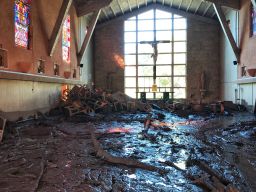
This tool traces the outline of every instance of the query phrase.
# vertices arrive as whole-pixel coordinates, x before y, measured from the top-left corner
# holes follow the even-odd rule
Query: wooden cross
[[[158,44],[161,43],[169,43],[172,41],[166,40],[158,41],[154,40],[156,41],[140,41],[140,44],[149,44],[151,45],[153,49],[153,53],[152,53],[151,57],[153,57],[154,64],[153,67],[153,83],[156,84],[156,64],[158,56]]]

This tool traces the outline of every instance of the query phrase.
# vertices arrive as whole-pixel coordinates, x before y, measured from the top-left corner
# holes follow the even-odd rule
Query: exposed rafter
[[[109,7],[114,16],[116,16],[116,14],[111,5],[109,5]]]
[[[145,0],[145,4],[147,7],[147,0]]]
[[[216,12],[214,11],[211,16],[212,19],[216,14]]]
[[[186,10],[188,13],[188,11],[190,8],[193,1],[194,0],[190,0],[190,2]]]
[[[171,2],[170,6],[173,7],[173,4],[174,0],[171,0]]]
[[[57,43],[61,32],[62,31],[62,27],[65,20],[69,11],[70,7],[72,3],[72,0],[63,0],[62,6],[61,6],[58,17],[55,24],[54,29],[53,29],[51,37],[49,41],[49,46],[48,51],[50,56],[54,55],[53,54]]]
[[[93,12],[105,7],[109,5],[112,1],[113,0],[89,0],[85,1],[81,1],[80,3],[76,3],[76,5],[77,13],[79,17],[85,15],[86,15]]]
[[[176,14],[189,18],[201,21],[206,23],[218,25],[218,22],[214,19],[210,19],[212,18],[205,17],[191,13],[181,10],[176,9],[178,8],[172,8],[168,6],[162,6],[162,4],[156,4],[152,3],[147,6],[142,7],[138,10],[134,10],[133,12],[130,12],[112,19],[111,21],[120,19],[124,20],[133,16],[136,14],[139,14],[152,9],[152,8],[156,8],[164,11],[168,11],[173,13]],[[108,23],[108,21],[101,23],[97,25],[98,27],[107,25]]]
[[[93,16],[89,26],[85,37],[82,45],[77,57],[78,59],[78,65],[80,65],[82,59],[84,54],[85,53],[91,38],[95,28],[97,22],[100,14],[101,13],[101,9],[97,11],[96,11]]]
[[[165,0],[162,0],[162,5],[166,4],[165,3]]]
[[[117,0],[118,5],[122,13],[123,15],[124,13],[123,8],[122,8],[120,3],[119,0]]]
[[[229,41],[236,57],[238,62],[240,61],[240,50],[237,45],[230,29],[226,21],[226,18],[224,14],[220,5],[214,3],[213,5],[216,13],[218,17],[220,23],[222,27],[223,31],[225,35]]]
[[[102,11],[106,18],[109,19],[109,16],[107,15],[105,10],[103,8]]]
[[[213,4],[209,3],[208,4],[202,16],[205,16],[207,13],[209,9],[212,5]]]
[[[240,9],[240,1],[238,0],[203,0],[206,1],[217,4],[221,6],[225,6],[233,9],[238,10]]]
[[[195,15],[197,13],[203,2],[202,0],[197,7],[194,13]]]
[[[136,0],[138,10],[140,7],[138,0]]]
[[[181,0],[179,5],[179,9],[180,9],[183,2],[183,0]]]
[[[127,0],[127,2],[129,6],[130,12],[132,12],[131,3],[130,5],[130,0]]]

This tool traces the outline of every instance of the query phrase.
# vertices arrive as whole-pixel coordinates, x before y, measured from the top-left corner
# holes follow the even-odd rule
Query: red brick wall
[[[220,76],[219,53],[219,33],[220,27],[217,23],[213,24],[206,23],[195,19],[188,18],[187,33],[187,98],[192,100],[195,102],[199,102],[200,94],[199,82],[201,74],[204,71],[206,75],[206,86],[207,92],[203,102],[209,102],[218,100],[220,95]],[[124,72],[123,68],[124,40],[124,20],[120,19],[116,19],[108,22],[105,24],[100,25],[96,28],[94,40],[94,59],[95,81],[95,86],[103,88],[109,88],[114,91],[124,91]],[[112,85],[108,86],[107,79],[109,73],[112,78]],[[114,59],[119,58],[121,59]]]
[[[106,26],[97,27],[95,32],[94,41],[94,67],[95,85],[98,87],[106,88],[110,89],[115,92],[116,91],[124,91],[124,32],[123,34],[124,27],[123,20],[114,20],[113,22],[109,22]]]

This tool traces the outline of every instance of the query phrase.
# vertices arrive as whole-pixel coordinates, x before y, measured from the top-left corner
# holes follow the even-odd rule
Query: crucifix
[[[153,50],[153,52],[151,56],[153,59],[154,64],[153,67],[153,79],[152,92],[157,92],[156,77],[156,64],[158,56],[158,44],[161,43],[169,43],[172,41],[166,40],[156,41],[156,40],[154,41],[140,41],[140,44],[148,44],[152,46]]]

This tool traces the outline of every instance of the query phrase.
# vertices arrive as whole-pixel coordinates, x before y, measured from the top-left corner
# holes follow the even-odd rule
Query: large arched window
[[[172,98],[186,98],[186,80],[187,36],[187,21],[184,17],[171,13],[156,9],[151,10],[133,17],[125,21],[124,31],[125,55],[125,93],[134,98],[140,98],[140,92],[147,92],[147,98],[163,98],[163,92],[170,92]],[[154,71],[156,74],[155,82],[157,85],[157,92],[153,93],[152,90],[152,85],[154,82]],[[154,54],[157,55],[156,66],[154,70]],[[156,43],[157,45],[157,51],[156,48]]]

